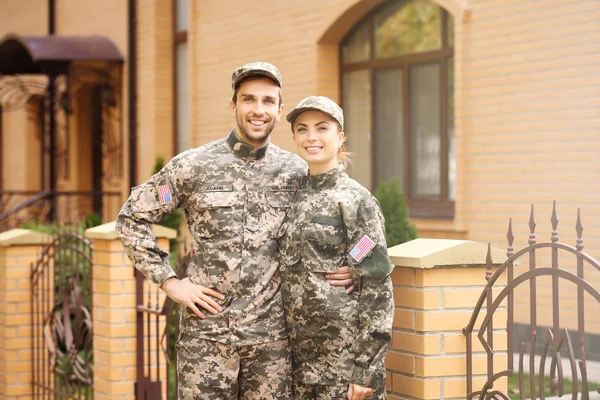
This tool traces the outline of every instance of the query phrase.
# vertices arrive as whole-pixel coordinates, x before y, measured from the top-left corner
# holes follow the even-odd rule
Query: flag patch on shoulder
[[[172,197],[169,186],[167,185],[163,185],[161,186],[157,186],[157,190],[159,195],[159,200],[161,205],[168,204],[172,202]]]
[[[368,235],[364,235],[358,242],[350,252],[349,254],[353,257],[356,262],[360,263],[371,250],[375,247],[375,243]]]

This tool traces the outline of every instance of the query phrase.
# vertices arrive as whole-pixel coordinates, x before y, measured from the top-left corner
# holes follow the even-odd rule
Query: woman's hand
[[[347,266],[343,266],[338,268],[337,272],[333,273],[329,273],[325,275],[326,279],[330,281],[330,285],[335,286],[346,286],[346,293],[350,293],[355,289],[355,284],[352,279],[351,269]]]
[[[374,389],[354,384],[350,384],[349,387],[347,399],[350,400],[363,400],[372,395],[375,391]]]

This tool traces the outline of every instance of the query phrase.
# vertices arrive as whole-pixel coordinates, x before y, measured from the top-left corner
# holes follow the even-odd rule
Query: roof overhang
[[[123,63],[123,56],[117,47],[109,38],[102,36],[21,36],[10,34],[0,39],[0,75],[15,74],[43,74],[53,71],[57,72],[66,69],[70,63],[75,61],[82,62],[88,61],[92,62],[103,61]]]

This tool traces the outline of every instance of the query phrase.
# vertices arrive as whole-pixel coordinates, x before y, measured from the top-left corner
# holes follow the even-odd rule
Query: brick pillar
[[[93,242],[93,260],[94,264],[93,283],[93,315],[94,395],[94,400],[114,399],[131,400],[135,399],[135,384],[137,380],[137,362],[136,355],[137,343],[136,328],[137,308],[134,270],[115,232],[115,221],[94,228],[88,229],[84,235]],[[169,238],[175,237],[176,231],[156,225],[154,231],[161,248],[169,249]],[[161,367],[166,370],[163,357]],[[165,392],[166,384],[163,384],[163,399]],[[161,378],[166,379],[163,372]],[[164,296],[160,290],[162,300]],[[164,328],[164,322],[160,329]]]
[[[32,395],[32,323],[31,264],[36,262],[40,256],[44,244],[50,241],[49,236],[20,228],[0,233],[0,382],[0,399],[30,399]]]
[[[390,400],[405,398],[432,399],[466,398],[466,339],[462,331],[468,324],[476,304],[485,286],[487,245],[470,241],[437,239],[418,239],[389,249],[389,254],[395,266],[392,276],[394,287],[395,310],[392,345],[386,357],[387,377],[387,389]],[[496,310],[494,318],[494,371],[498,372],[507,368],[506,308]],[[479,340],[473,335],[473,362],[474,390],[480,389],[486,381],[486,354]],[[504,250],[492,249],[492,260],[502,263],[506,258]],[[506,393],[506,377],[493,386]],[[479,313],[477,329],[483,319],[485,310]],[[503,286],[497,286],[494,291],[501,290]],[[494,264],[494,271],[499,264]]]

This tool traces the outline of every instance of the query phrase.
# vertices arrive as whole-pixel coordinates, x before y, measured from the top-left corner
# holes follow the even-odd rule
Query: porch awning
[[[3,37],[0,41],[0,75],[15,74],[42,74],[52,70],[64,68],[74,61],[102,61],[123,62],[123,56],[117,47],[109,38],[102,36],[21,36],[10,34]]]

